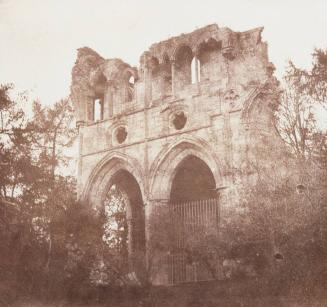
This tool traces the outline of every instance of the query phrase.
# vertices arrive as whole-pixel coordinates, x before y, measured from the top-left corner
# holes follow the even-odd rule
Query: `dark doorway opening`
[[[173,180],[170,197],[171,202],[179,202],[197,200],[214,198],[216,196],[215,187],[215,180],[213,175],[207,164],[200,159],[194,156],[189,156],[181,162],[178,168],[175,176]]]
[[[121,272],[126,273],[134,272],[139,276],[144,267],[145,251],[145,232],[144,209],[141,191],[139,186],[134,176],[125,170],[120,170],[114,177],[106,195],[104,203],[106,219],[104,241],[107,243],[108,251],[117,258],[116,262]]]
[[[174,234],[170,243],[168,261],[168,279],[171,284],[175,284],[185,282],[211,280],[216,278],[216,269],[211,262],[212,254],[208,250],[208,242],[209,238],[214,238],[218,232],[219,217],[220,213],[219,208],[219,202],[216,193],[216,185],[214,177],[210,169],[205,162],[194,156],[188,156],[179,164],[174,178],[172,183],[169,208],[171,228]]]

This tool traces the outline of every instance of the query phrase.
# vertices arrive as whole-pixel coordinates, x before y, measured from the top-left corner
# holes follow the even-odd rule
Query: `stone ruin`
[[[203,206],[197,212],[209,216],[213,205],[219,207],[220,218],[237,209],[237,184],[232,172],[239,167],[249,158],[249,148],[260,141],[259,135],[274,139],[275,135],[272,121],[274,109],[278,103],[278,82],[273,75],[274,65],[268,60],[267,43],[261,41],[262,27],[243,32],[235,32],[228,28],[219,28],[215,23],[189,33],[180,35],[154,44],[141,55],[139,67],[133,67],[119,59],[105,59],[88,47],[80,48],[72,72],[71,98],[74,104],[79,133],[78,182],[78,198],[94,208],[101,208],[109,188],[117,183],[129,198],[129,254],[140,252],[145,260],[151,257],[146,248],[150,235],[151,212],[158,206],[169,206],[173,203],[193,203],[214,199],[218,201]],[[170,267],[166,262],[157,260],[162,267],[150,278],[154,284],[167,284],[190,279],[187,275],[178,279],[169,273]],[[184,209],[184,221],[188,211]],[[209,221],[199,219],[205,224]]]

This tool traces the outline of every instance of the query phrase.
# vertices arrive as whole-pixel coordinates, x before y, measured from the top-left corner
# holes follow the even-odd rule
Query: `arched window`
[[[220,59],[221,53],[219,52],[221,48],[221,43],[219,43],[213,39],[209,39],[209,41],[201,43],[197,51],[197,55],[201,65],[198,70],[201,77],[202,82],[216,80],[214,79],[219,78],[219,74],[216,72],[220,71],[220,67],[221,63]]]
[[[126,80],[125,97],[125,102],[130,102],[132,101],[134,97],[134,93],[135,79],[133,75],[129,72],[127,75]]]
[[[176,67],[174,75],[174,85],[177,91],[182,90],[183,90],[185,86],[191,84],[192,82],[192,72],[191,67],[193,56],[194,58],[192,51],[190,47],[184,45],[178,49],[177,54],[176,52],[175,65]]]
[[[93,121],[98,121],[103,120],[103,100],[98,98],[94,100],[93,105]]]
[[[151,73],[151,92],[150,97],[151,95],[151,100],[156,100],[161,98],[161,84],[162,68],[160,64],[159,65],[159,60],[155,57],[151,57],[148,62],[147,65]]]
[[[192,84],[194,84],[198,82],[200,82],[200,60],[199,62],[198,58],[194,57],[191,63],[191,76]]]

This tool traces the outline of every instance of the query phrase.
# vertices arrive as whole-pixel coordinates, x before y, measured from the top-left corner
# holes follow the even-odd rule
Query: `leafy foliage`
[[[291,62],[289,68],[288,75],[292,77],[297,79],[299,89],[301,93],[305,93],[312,97],[318,102],[324,105],[325,110],[326,109],[327,89],[327,49],[315,49],[313,55],[313,61],[311,70],[304,70],[297,67]]]

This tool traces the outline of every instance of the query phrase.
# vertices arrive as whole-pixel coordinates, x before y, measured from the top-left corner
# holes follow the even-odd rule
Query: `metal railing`
[[[205,241],[208,236],[218,234],[220,214],[220,209],[218,199],[205,199],[200,200],[185,202],[170,203],[169,207],[173,230],[174,230],[174,237],[171,243],[170,250],[167,259],[169,284],[175,284],[185,282],[189,282],[211,280],[214,278],[210,269],[197,254],[205,255],[204,249],[206,245]],[[208,258],[210,252],[208,250]]]

